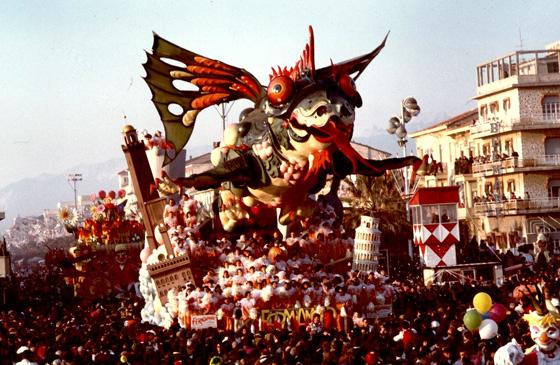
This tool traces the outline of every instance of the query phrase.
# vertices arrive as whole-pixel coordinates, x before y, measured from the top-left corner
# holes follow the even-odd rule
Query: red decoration
[[[282,75],[274,78],[270,83],[267,90],[267,97],[269,101],[272,105],[278,106],[283,104],[290,100],[293,94],[294,88],[294,82],[290,77]]]

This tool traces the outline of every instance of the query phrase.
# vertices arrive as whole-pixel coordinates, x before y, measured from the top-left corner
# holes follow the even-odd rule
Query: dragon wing
[[[202,110],[210,106],[239,99],[248,99],[258,103],[265,95],[265,89],[254,76],[245,70],[205,57],[184,49],[162,38],[155,33],[152,53],[146,52],[148,61],[143,65],[146,72],[145,80],[152,93],[152,100],[164,125],[166,139],[173,143],[173,151],[166,151],[164,165],[170,163],[178,152],[182,150],[190,138],[198,113]],[[185,82],[194,85],[199,90],[186,90],[184,86]]]

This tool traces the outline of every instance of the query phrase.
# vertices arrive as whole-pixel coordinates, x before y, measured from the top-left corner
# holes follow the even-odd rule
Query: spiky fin
[[[290,77],[294,81],[298,80],[304,72],[308,72],[311,77],[314,78],[315,72],[314,45],[314,35],[312,26],[309,26],[309,40],[304,49],[300,58],[293,67],[287,68],[288,67],[281,68],[279,65],[276,70],[272,67],[272,72],[270,75],[270,80],[278,76],[286,76]]]

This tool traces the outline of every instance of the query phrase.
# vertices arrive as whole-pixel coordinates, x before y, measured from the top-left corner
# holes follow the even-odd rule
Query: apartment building
[[[539,232],[546,232],[556,244],[560,239],[560,77],[559,69],[560,53],[560,42],[547,46],[545,50],[517,51],[478,65],[476,69],[476,96],[477,108],[410,135],[416,140],[418,156],[429,155],[435,162],[431,174],[423,178],[421,186],[435,186],[458,185],[460,189],[460,201],[459,218],[468,223],[472,233],[480,239],[485,239],[501,248],[514,247],[522,243],[534,243]]]

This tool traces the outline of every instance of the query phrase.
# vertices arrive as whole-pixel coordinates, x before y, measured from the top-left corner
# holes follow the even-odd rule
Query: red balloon
[[[109,191],[108,195],[111,199],[115,199],[116,195],[115,191],[111,190],[112,191]]]
[[[503,305],[499,303],[494,303],[488,312],[489,316],[489,318],[493,320],[497,323],[498,323],[504,320],[507,316],[507,308]]]
[[[98,195],[100,199],[104,199],[106,196],[106,192],[104,190],[100,190],[98,193]]]
[[[120,189],[118,192],[119,199],[120,198],[124,198],[126,195],[126,191],[124,189]]]

